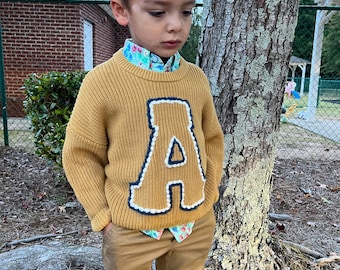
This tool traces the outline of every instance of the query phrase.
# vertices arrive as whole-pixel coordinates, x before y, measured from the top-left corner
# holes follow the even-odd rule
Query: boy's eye
[[[152,16],[156,17],[160,17],[164,14],[166,13],[163,11],[151,11],[148,13]]]
[[[192,15],[192,11],[190,10],[186,10],[188,11],[183,11],[183,15],[186,16],[191,16]]]

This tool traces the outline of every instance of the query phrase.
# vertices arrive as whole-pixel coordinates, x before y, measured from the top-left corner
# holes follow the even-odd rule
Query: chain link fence
[[[338,48],[340,32],[340,13],[338,7],[323,7],[313,8],[306,6],[301,6],[299,12],[298,24],[296,30],[286,87],[281,90],[285,92],[282,111],[279,141],[279,157],[298,158],[338,159],[340,154],[340,52]]]
[[[0,51],[0,84],[2,96],[1,103],[0,144],[24,149],[28,151],[34,151],[33,136],[29,121],[23,112],[22,102],[25,97],[22,87],[24,80],[31,74],[59,70],[88,70],[106,60],[120,47],[129,35],[128,31],[119,27],[114,20],[107,1],[67,1],[71,3],[23,3],[26,1],[0,1],[1,34]],[[340,15],[339,8],[320,8],[300,6],[299,17],[287,81],[283,103],[278,148],[278,156],[282,158],[340,158],[340,53],[338,49],[340,32]]]
[[[73,71],[90,70],[95,66],[109,59],[123,44],[126,38],[130,36],[127,27],[122,27],[114,20],[108,0],[88,0],[84,1],[78,0],[53,1],[43,0],[26,1],[22,0],[16,1],[0,1],[0,49],[0,83],[2,97],[1,101],[0,140],[0,145],[7,145],[17,148],[22,148],[27,151],[34,152],[35,148],[33,141],[34,137],[30,123],[23,109],[25,94],[23,86],[25,81],[32,73],[41,74],[53,71]]]

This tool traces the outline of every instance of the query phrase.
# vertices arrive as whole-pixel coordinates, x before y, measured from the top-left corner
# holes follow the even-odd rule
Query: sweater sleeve
[[[107,143],[105,125],[105,108],[101,101],[100,92],[96,91],[97,87],[90,79],[85,78],[78,95],[77,100],[67,127],[62,157],[63,161],[63,166],[68,180],[75,193],[77,198],[84,208],[91,221],[93,231],[101,231],[111,220],[111,216],[106,199],[104,187],[105,185],[105,167],[107,163]]]
[[[203,129],[205,136],[205,148],[207,155],[208,160],[206,176],[207,176],[207,181],[215,181],[215,185],[217,186],[220,184],[222,176],[224,155],[224,137],[215,109],[213,101],[211,95],[208,101],[205,106],[203,112]],[[215,202],[217,201],[218,197],[216,197]]]

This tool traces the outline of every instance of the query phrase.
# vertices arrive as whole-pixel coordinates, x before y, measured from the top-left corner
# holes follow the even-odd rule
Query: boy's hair
[[[121,1],[124,6],[124,7],[128,8],[129,1],[127,0],[121,0]]]

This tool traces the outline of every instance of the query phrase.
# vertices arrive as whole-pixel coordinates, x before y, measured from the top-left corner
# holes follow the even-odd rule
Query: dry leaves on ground
[[[90,225],[85,213],[76,200],[71,188],[63,180],[62,172],[50,166],[42,159],[33,154],[7,147],[0,147],[0,157],[4,162],[0,166],[0,183],[2,187],[0,191],[0,240],[1,252],[5,252],[17,245],[6,247],[2,244],[21,239],[25,239],[39,235],[52,235],[52,237],[42,237],[29,242],[29,244],[44,243],[51,241],[58,241],[63,243],[99,247],[101,246],[101,234],[90,232]],[[269,229],[272,235],[283,241],[295,243],[326,256],[338,256],[340,252],[340,216],[339,203],[340,181],[340,161],[290,159],[290,160],[277,159],[275,165],[273,176],[273,188],[270,213],[287,214],[293,219],[272,222]]]

